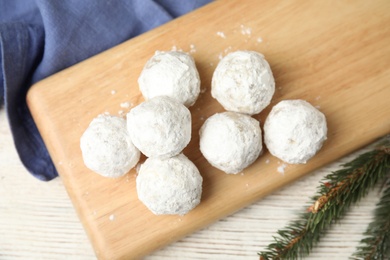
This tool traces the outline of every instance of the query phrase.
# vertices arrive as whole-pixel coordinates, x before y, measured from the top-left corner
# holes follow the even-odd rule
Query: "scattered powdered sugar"
[[[123,115],[124,117],[125,113],[123,110],[119,110],[118,113],[118,115],[122,117]]]
[[[263,42],[263,40],[260,36],[259,38],[258,36],[257,41],[259,43]]]
[[[207,88],[202,88],[200,91],[201,94],[205,93],[207,90]]]
[[[225,50],[224,48],[224,53],[226,54],[232,50],[232,46],[227,47]]]
[[[111,95],[115,95],[117,93],[116,90],[111,90]]]
[[[120,103],[120,107],[123,108],[129,108],[133,106],[133,104],[131,102],[128,101]]]
[[[114,216],[116,215],[112,214],[109,216],[109,220],[112,221],[114,221],[116,217]]]
[[[285,169],[287,166],[287,165],[283,163],[282,165],[281,163],[281,165],[277,167],[277,171],[280,173],[284,174],[285,173]]]
[[[217,34],[217,36],[222,37],[220,38],[226,39],[226,35],[223,33],[225,32],[219,31],[215,34]]]
[[[242,35],[246,35],[250,36],[252,33],[252,28],[246,26],[242,24],[240,25],[241,33]]]
[[[183,50],[175,45],[173,45],[171,49],[171,51],[183,51]]]
[[[191,44],[190,47],[190,51],[188,52],[192,53],[195,53],[196,51],[196,46],[193,44]]]
[[[221,60],[225,57],[224,56],[232,50],[232,47],[230,46],[226,48],[224,50],[218,54],[218,59]],[[213,66],[213,63],[210,63],[210,66]]]
[[[267,164],[271,163],[270,162],[270,160],[268,159],[264,162]]]
[[[318,96],[314,99],[317,100],[321,99],[321,96]]]

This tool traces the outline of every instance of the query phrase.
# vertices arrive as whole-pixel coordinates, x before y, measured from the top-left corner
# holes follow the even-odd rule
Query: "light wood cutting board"
[[[131,259],[140,257],[232,213],[306,174],[390,132],[390,1],[288,1],[230,0],[215,2],[187,15],[78,64],[36,84],[28,93],[28,103],[35,120],[99,259]],[[195,58],[202,82],[202,93],[197,102],[191,109],[193,120],[192,140],[184,152],[198,167],[204,179],[202,203],[186,216],[154,216],[138,201],[135,188],[135,170],[118,179],[103,178],[87,169],[83,163],[79,146],[79,138],[92,119],[102,113],[123,114],[144,100],[138,91],[137,79],[146,61],[158,50],[169,50],[173,48],[181,49],[191,53]],[[224,109],[210,96],[210,83],[212,74],[220,58],[229,52],[239,50],[253,50],[263,53],[270,64],[276,80],[277,89],[271,105],[257,117],[263,123],[272,105],[283,99],[304,99],[316,106],[327,116],[329,131],[328,139],[321,151],[305,165],[288,165],[282,173],[276,169],[283,164],[267,152],[241,174],[227,175],[211,167],[201,155],[198,145],[198,130],[207,117]]]

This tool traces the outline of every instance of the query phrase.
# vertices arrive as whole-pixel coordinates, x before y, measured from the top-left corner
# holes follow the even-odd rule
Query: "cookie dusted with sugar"
[[[187,145],[191,138],[191,116],[190,112],[184,105],[169,97],[165,96],[158,96],[144,102],[130,110],[127,116],[127,127],[131,139],[134,145],[144,154],[148,157],[156,157],[167,158],[179,154]]]
[[[126,122],[123,118],[107,115],[100,115],[93,120],[80,138],[80,146],[84,162],[87,167],[93,171],[105,177],[119,177],[125,174],[138,163],[140,156],[140,152],[133,144],[128,133],[126,126]]]
[[[233,112],[216,113],[207,119],[200,130],[200,149],[203,155],[211,165],[229,174],[237,174],[256,160],[262,151],[262,140],[259,122],[250,116]]]
[[[322,147],[323,143],[327,138],[327,125],[325,115],[318,110],[309,103],[303,100],[283,100],[273,107],[264,124],[264,137],[266,145],[271,154],[288,163],[295,164],[300,164],[305,163],[316,154],[318,150]]]
[[[169,96],[177,100],[188,107],[193,105],[199,96],[200,90],[200,79],[193,57],[184,52],[174,51],[156,51],[155,55],[148,60],[144,67],[138,80],[139,86],[143,96],[147,100],[157,96]]]
[[[259,113],[270,104],[275,91],[275,81],[270,67],[262,54],[252,51],[236,51],[225,56],[218,64],[213,74],[211,93],[214,98],[227,110],[251,115]]]
[[[185,215],[199,204],[201,199],[203,179],[195,165],[182,153],[174,157],[164,159],[154,158],[149,158],[141,166],[136,181],[137,193],[140,201],[151,211],[156,215],[171,214]]]

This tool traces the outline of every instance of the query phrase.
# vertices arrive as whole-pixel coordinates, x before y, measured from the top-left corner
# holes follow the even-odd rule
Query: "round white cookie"
[[[200,203],[202,191],[202,178],[196,166],[182,153],[177,156],[165,159],[153,158],[149,158],[141,165],[140,170],[136,179],[136,185],[138,197],[145,206],[156,215],[169,214],[175,214],[184,215],[194,208]]]
[[[316,154],[318,150],[322,147],[323,143],[327,138],[327,127],[325,115],[318,110],[309,103],[303,100],[283,100],[273,107],[264,124],[264,137],[266,145],[271,154],[288,163],[295,164],[300,164],[305,163]]]
[[[154,56],[149,59],[144,67],[138,80],[139,86],[143,96],[147,100],[157,96],[161,96],[163,95],[172,97],[188,107],[193,105],[199,96],[200,90],[200,79],[193,57],[184,52],[174,51],[169,51],[165,52],[161,51],[157,51]]]
[[[240,172],[255,161],[262,151],[262,137],[259,122],[250,116],[233,112],[216,113],[207,119],[200,130],[200,149],[203,155],[211,165],[229,174],[235,174]]]
[[[125,174],[136,165],[140,157],[140,152],[132,143],[126,127],[126,122],[123,118],[107,115],[100,115],[93,120],[80,138],[80,146],[84,162],[87,167],[93,171],[105,177],[119,177]]]
[[[184,105],[169,97],[165,96],[159,96],[148,100],[133,108],[127,115],[127,127],[133,144],[144,154],[149,157],[156,157],[167,158],[179,154],[187,145],[191,138],[191,116],[190,112]]]
[[[259,113],[269,105],[275,91],[275,81],[270,67],[262,54],[252,51],[237,51],[227,55],[220,61],[215,70],[212,79],[212,86],[211,93],[214,98],[227,110],[251,115]]]

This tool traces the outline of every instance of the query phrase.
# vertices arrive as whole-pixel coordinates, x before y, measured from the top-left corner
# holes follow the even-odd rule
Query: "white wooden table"
[[[63,185],[60,178],[47,183],[37,180],[26,171],[19,159],[14,147],[3,107],[0,111],[0,259],[96,259],[91,246]],[[151,254],[145,259],[258,259],[257,252],[265,247],[270,243],[277,230],[284,227],[298,212],[303,210],[309,199],[315,192],[320,180],[331,171],[338,169],[340,164],[356,157],[355,153],[321,169],[232,215],[169,246]],[[307,259],[347,259],[354,251],[372,217],[372,212],[379,199],[378,189],[372,192],[350,211],[348,215],[323,238],[319,245]],[[368,151],[366,147],[358,152]]]

